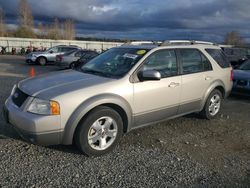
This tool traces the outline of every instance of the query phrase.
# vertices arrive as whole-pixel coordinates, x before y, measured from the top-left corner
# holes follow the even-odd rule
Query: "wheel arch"
[[[102,95],[94,96],[80,104],[77,108],[71,115],[66,124],[64,129],[64,133],[62,139],[62,144],[69,145],[73,143],[75,132],[78,126],[83,119],[94,109],[99,106],[106,106],[111,108],[118,112],[122,119],[124,123],[124,130],[122,131],[126,132],[131,129],[130,128],[132,123],[132,110],[129,104],[126,100],[119,96],[114,94],[104,94]]]
[[[212,91],[216,89],[218,89],[222,94],[223,98],[227,97],[226,96],[226,92],[224,83],[220,80],[217,80],[213,82],[207,90],[204,96],[203,97],[201,108],[201,110],[203,109],[205,104],[206,104],[207,99]]]

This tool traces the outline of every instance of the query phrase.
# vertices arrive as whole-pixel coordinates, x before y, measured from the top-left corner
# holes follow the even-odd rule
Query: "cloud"
[[[185,39],[183,38],[218,41],[222,41],[225,33],[233,30],[237,30],[241,32],[242,36],[248,40],[250,39],[250,26],[249,24],[250,16],[249,12],[250,6],[249,0],[202,0],[180,0],[176,1],[170,0],[142,0],[76,0],[72,1],[66,0],[38,0],[40,1],[29,0],[36,22],[51,22],[55,16],[60,19],[73,18],[76,22],[78,35],[83,36],[90,36],[112,38],[152,39],[158,40],[167,39]],[[0,5],[4,8],[8,22],[13,23],[17,14],[18,0],[14,0],[8,1],[4,0],[0,0]]]

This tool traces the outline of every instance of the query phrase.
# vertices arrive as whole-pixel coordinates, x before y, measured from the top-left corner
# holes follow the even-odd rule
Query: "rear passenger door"
[[[182,82],[181,101],[179,110],[179,114],[182,114],[195,111],[200,110],[202,98],[204,97],[205,93],[205,92],[210,85],[213,80],[212,69],[212,65],[202,52],[197,49],[178,49],[178,56],[180,61],[181,67],[181,72],[182,76],[181,78]]]

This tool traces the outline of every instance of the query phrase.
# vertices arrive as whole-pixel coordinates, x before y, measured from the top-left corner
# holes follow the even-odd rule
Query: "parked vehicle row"
[[[41,52],[33,52],[29,53],[26,57],[26,62],[29,63],[37,63],[43,66],[47,64],[48,63],[55,63],[57,54],[58,55],[61,55],[67,52],[75,50],[81,49],[81,48],[77,46],[72,46],[60,45],[48,49],[48,50]]]
[[[70,51],[66,53],[61,55],[57,55],[56,58],[56,64],[59,68],[66,69],[64,68],[69,68],[73,69],[78,67],[82,65],[98,55],[100,54],[95,51],[89,50],[85,50],[81,49],[80,50],[76,50]]]
[[[164,44],[160,46],[134,45],[122,46],[111,49],[99,55],[76,70],[59,71],[53,74],[45,75],[24,80],[14,86],[10,96],[5,103],[3,112],[6,121],[13,125],[19,134],[30,142],[45,145],[63,144],[68,145],[75,143],[81,151],[90,156],[105,154],[113,149],[123,134],[138,128],[195,112],[200,114],[203,118],[212,119],[218,115],[222,107],[223,99],[227,97],[232,89],[233,81],[232,69],[219,46],[214,45],[193,43],[189,45]]]
[[[235,94],[239,95],[243,95],[250,96],[250,59],[246,61],[236,69],[234,71],[234,81],[232,93]]]
[[[56,65],[60,68],[62,69],[69,68],[76,68],[80,66],[98,55],[99,55],[99,53],[95,51],[91,50],[84,50],[77,46],[73,46],[59,45],[61,46],[56,46],[49,49],[43,52],[35,52],[29,53],[26,57],[26,61],[28,64],[32,63],[36,63],[41,65],[43,66],[47,64],[52,63]]]
[[[248,59],[249,59],[250,55],[250,49],[246,48],[230,47],[221,47],[225,54],[228,59],[233,67],[233,68],[237,68],[238,67]]]

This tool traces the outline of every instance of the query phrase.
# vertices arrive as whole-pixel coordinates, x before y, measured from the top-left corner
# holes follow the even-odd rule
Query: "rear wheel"
[[[89,156],[97,156],[102,155],[111,151],[116,145],[122,135],[123,125],[122,119],[118,113],[114,110],[109,107],[101,106],[93,110],[79,125],[76,131],[75,140],[76,144],[80,150],[84,153]]]
[[[39,57],[38,60],[37,60],[40,65],[43,66],[47,64],[47,59],[43,57]]]
[[[200,113],[202,117],[208,119],[212,119],[216,117],[220,112],[223,98],[222,99],[222,95],[220,91],[216,89],[217,90],[213,90],[207,99],[207,100],[203,109]]]
[[[71,69],[75,69],[76,67],[76,63],[74,62],[72,62],[69,67]]]

